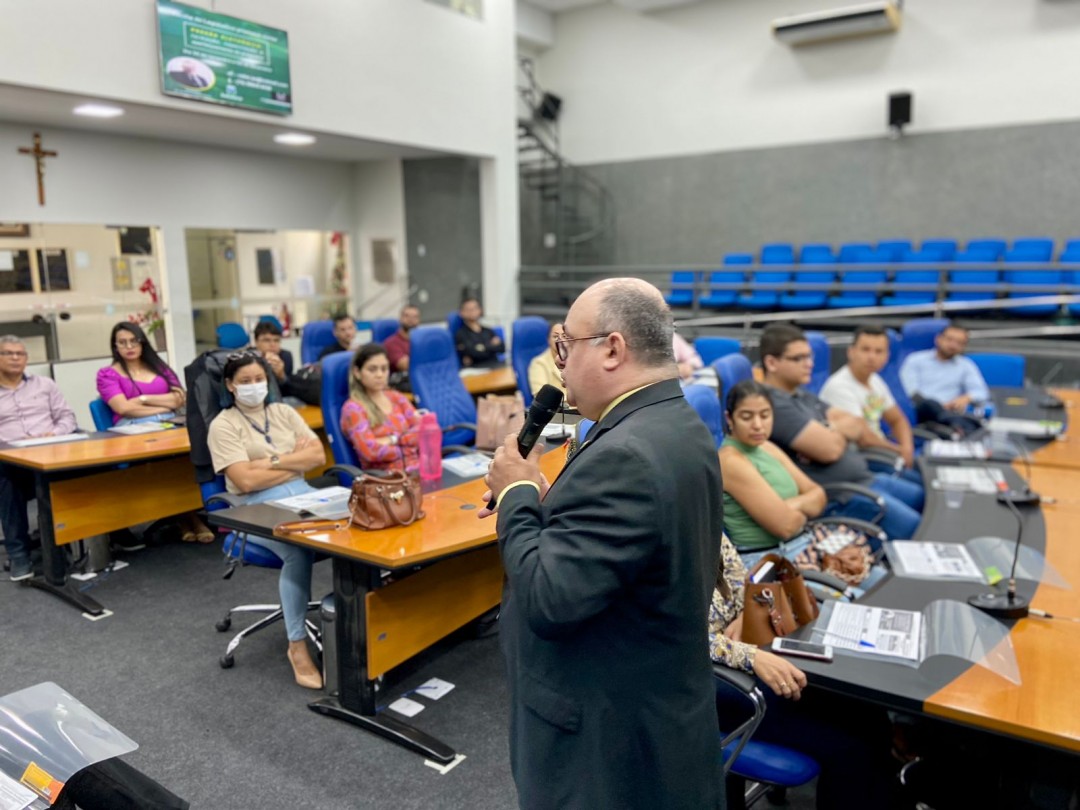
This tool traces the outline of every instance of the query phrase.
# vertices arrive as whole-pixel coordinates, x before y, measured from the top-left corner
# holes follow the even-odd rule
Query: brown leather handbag
[[[776,554],[765,554],[748,575],[745,587],[742,634],[742,641],[759,646],[770,645],[775,637],[788,635],[796,629],[814,620],[819,614],[819,608],[797,567],[790,561]],[[755,575],[769,561],[775,568],[775,580],[757,583],[752,581]]]
[[[354,479],[349,504],[352,525],[361,529],[374,531],[397,526],[407,526],[425,517],[422,507],[422,492],[419,478],[416,474],[397,471],[390,471],[379,475],[365,473]]]

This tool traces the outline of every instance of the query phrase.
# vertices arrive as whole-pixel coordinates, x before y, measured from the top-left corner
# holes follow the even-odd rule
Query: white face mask
[[[234,397],[237,403],[249,407],[255,407],[262,404],[266,398],[268,393],[268,382],[237,385],[234,393]]]

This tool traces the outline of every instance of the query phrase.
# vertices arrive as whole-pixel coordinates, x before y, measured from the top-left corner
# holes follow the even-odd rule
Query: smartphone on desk
[[[827,662],[831,662],[833,658],[833,650],[831,646],[781,637],[776,637],[771,646],[773,652],[782,655],[798,657]]]

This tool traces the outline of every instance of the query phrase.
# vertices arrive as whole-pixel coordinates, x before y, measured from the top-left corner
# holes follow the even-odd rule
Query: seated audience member
[[[535,396],[544,385],[553,385],[563,392],[565,397],[565,388],[561,371],[556,364],[557,354],[556,356],[555,340],[562,334],[562,323],[556,323],[551,326],[548,336],[548,342],[549,350],[541,353],[532,359],[528,367],[528,382],[531,393]]]
[[[971,419],[963,416],[969,405],[985,402],[990,399],[989,389],[980,371],[973,361],[963,355],[969,339],[968,329],[950,323],[935,339],[935,348],[912,353],[904,359],[900,369],[900,378],[905,391],[915,404],[917,420],[947,424],[968,433],[975,425]]]
[[[847,364],[829,377],[820,392],[820,397],[831,406],[845,411],[863,420],[869,430],[860,437],[859,447],[882,447],[900,453],[909,469],[914,462],[914,442],[910,423],[895,401],[887,384],[878,373],[889,360],[889,341],[884,329],[877,326],[860,326],[855,331],[852,345],[847,350]],[[883,419],[895,441],[886,438],[880,426]]]
[[[96,377],[97,391],[113,412],[114,426],[151,422],[166,422],[175,417],[186,401],[186,396],[177,376],[160,357],[138,325],[121,321],[112,328],[110,340],[113,363],[99,370]],[[204,524],[195,511],[181,516],[181,539],[185,542],[211,543],[215,538],[214,532]]]
[[[254,348],[266,361],[279,383],[283,384],[293,373],[293,358],[291,352],[282,349],[282,331],[275,323],[268,321],[260,321],[256,326],[253,333],[254,343]]]
[[[673,351],[678,370],[679,376],[683,381],[689,380],[693,377],[696,370],[703,368],[704,364],[702,358],[692,345],[680,336],[677,332],[673,332]]]
[[[398,330],[383,342],[390,363],[391,373],[400,372],[407,373],[409,368],[410,352],[410,332],[420,324],[421,316],[419,308],[413,305],[406,305],[400,312]]]
[[[25,373],[29,355],[21,339],[12,335],[0,336],[0,443],[29,438],[68,434],[76,431],[76,419],[56,384],[49,378]],[[33,472],[27,469],[0,463],[0,526],[3,530],[4,542],[10,564],[11,581],[30,579],[33,573],[28,505],[35,496],[35,481]]]
[[[324,348],[320,353],[317,359],[320,361],[329,354],[353,349],[353,342],[356,337],[356,323],[346,312],[333,317],[333,332],[336,342]]]
[[[709,612],[709,646],[711,658],[722,665],[754,674],[762,684],[767,706],[765,717],[752,738],[757,741],[777,743],[806,753],[817,761],[821,769],[817,781],[817,808],[840,810],[847,808],[888,807],[895,787],[894,766],[890,757],[890,727],[884,711],[860,702],[807,685],[806,675],[790,660],[741,641],[746,569],[728,538],[721,537],[721,562]],[[747,717],[747,701],[722,687],[716,696],[721,728],[731,729]]]
[[[365,469],[404,469],[410,472],[418,470],[419,462],[418,432],[421,420],[419,414],[404,395],[387,387],[390,374],[388,355],[384,347],[374,342],[358,348],[350,368],[350,398],[343,406],[340,418],[342,431],[355,449]]]
[[[482,310],[479,300],[475,298],[466,298],[461,304],[458,313],[464,323],[454,336],[456,349],[463,367],[491,367],[499,365],[498,354],[504,350],[503,341],[490,329],[481,325]]]
[[[853,445],[868,429],[864,421],[840,409],[828,407],[826,403],[803,387],[810,380],[813,366],[813,353],[801,330],[789,324],[775,322],[762,331],[760,345],[765,384],[772,388],[773,410],[772,441],[789,455],[810,478],[823,486],[838,483],[860,484],[876,491],[885,500],[886,510],[879,524],[891,539],[910,539],[917,529],[924,500],[923,488],[910,482],[884,474],[871,474],[866,460]],[[877,506],[867,499],[855,495],[842,502],[833,502],[826,508],[825,515],[844,515],[869,520],[877,514]]]
[[[787,455],[769,440],[773,425],[772,395],[769,388],[753,380],[744,380],[731,388],[725,404],[727,433],[719,453],[723,473],[725,533],[742,552],[771,548],[801,533],[809,519],[819,516],[827,506],[825,491],[793,463]]]
[[[326,464],[323,445],[294,409],[282,403],[268,401],[268,376],[258,356],[251,351],[230,356],[223,371],[223,381],[233,403],[215,417],[208,431],[208,445],[215,472],[225,476],[227,490],[240,498],[243,504],[261,503],[313,491],[303,474]],[[305,622],[310,595],[313,552],[305,548],[259,536],[256,542],[280,558],[283,564],[279,577],[279,591],[289,645],[287,655],[298,685],[314,689],[322,688],[322,677],[307,648]]]

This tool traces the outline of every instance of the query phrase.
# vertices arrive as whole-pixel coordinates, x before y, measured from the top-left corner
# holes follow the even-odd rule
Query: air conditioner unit
[[[895,32],[900,26],[902,15],[897,5],[889,0],[881,0],[841,8],[784,17],[774,20],[772,24],[773,32],[777,39],[787,44],[798,45],[832,39],[871,34]]]

